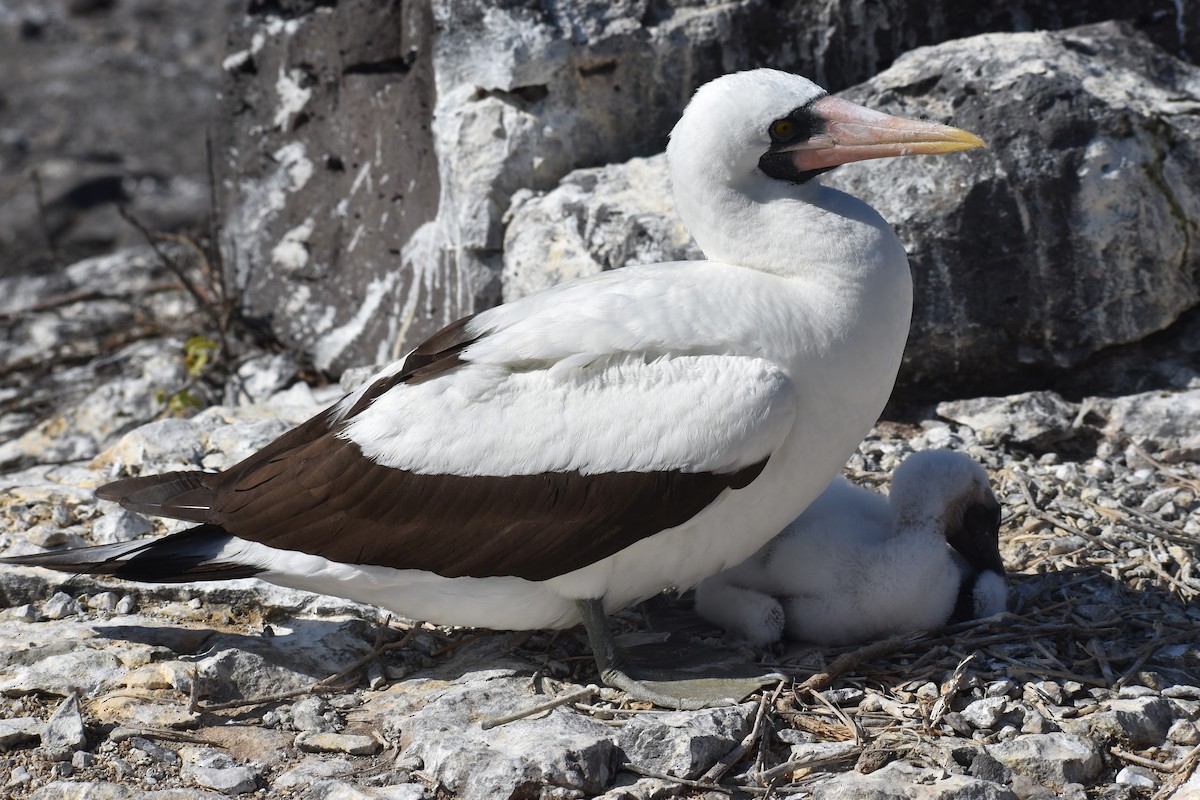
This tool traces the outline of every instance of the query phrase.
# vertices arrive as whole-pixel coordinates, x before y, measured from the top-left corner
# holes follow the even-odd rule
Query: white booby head
[[[890,116],[829,95],[825,90],[805,77],[775,70],[762,69],[732,74],[702,86],[673,130],[667,150],[676,206],[707,258],[774,271],[796,267],[797,252],[784,250],[798,239],[779,236],[775,225],[807,225],[806,213],[797,218],[797,203],[820,207],[828,203],[830,191],[811,179],[843,163],[886,157],[945,153],[986,146],[976,135],[956,128]],[[809,236],[806,231],[802,238],[801,264],[808,249],[815,258],[856,243],[835,237]],[[812,219],[817,226],[837,225],[837,219]],[[777,213],[762,213],[773,205]]]
[[[908,631],[936,628],[948,622],[991,616],[1006,609],[1007,589],[998,543],[1000,509],[990,489],[986,472],[969,457],[945,449],[914,453],[895,471],[888,499],[838,478],[805,512],[747,561],[704,581],[697,589],[696,604],[701,614],[725,628],[732,637],[759,646],[778,641],[785,633],[795,639],[829,645],[848,644]]]
[[[680,213],[710,260],[630,267],[566,283],[454,322],[337,404],[223,473],[185,472],[116,481],[96,493],[132,510],[193,521],[197,527],[163,539],[15,558],[13,562],[156,581],[258,577],[269,581],[381,605],[408,617],[440,623],[507,629],[567,627],[583,620],[593,634],[603,615],[673,586],[688,587],[757,549],[819,494],[872,425],[890,393],[909,325],[912,283],[900,240],[868,205],[813,181],[815,174],[845,161],[983,146],[975,136],[928,122],[902,122],[829,98],[810,81],[771,69],[721,77],[698,91],[673,132],[668,156]]]

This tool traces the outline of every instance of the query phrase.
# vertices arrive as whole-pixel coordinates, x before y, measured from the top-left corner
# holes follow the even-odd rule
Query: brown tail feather
[[[99,487],[95,493],[98,498],[118,502],[126,509],[155,516],[161,516],[201,523],[210,522],[209,512],[212,502],[212,491],[209,483],[218,474],[194,471],[188,472],[180,471],[120,480]]]
[[[133,581],[170,583],[203,580],[223,580],[252,577],[263,571],[261,567],[237,562],[214,560],[223,547],[233,537],[218,526],[203,525],[161,538],[1,558],[0,563],[27,566],[36,566],[76,574],[106,575]]]

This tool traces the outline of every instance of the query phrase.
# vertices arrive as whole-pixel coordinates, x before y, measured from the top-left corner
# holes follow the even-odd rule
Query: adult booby
[[[455,322],[324,412],[222,473],[183,472],[125,479],[96,492],[132,510],[196,522],[196,527],[161,539],[9,559],[13,562],[155,582],[250,577],[380,605],[406,616],[445,624],[510,629],[561,628],[584,622],[604,681],[656,702],[687,705],[706,690],[675,675],[643,676],[616,651],[604,615],[671,587],[688,587],[755,551],[819,494],[872,425],[891,391],[911,317],[911,285],[906,255],[896,235],[869,205],[816,181],[817,174],[852,160],[947,152],[985,146],[974,134],[942,125],[894,118],[833,97],[803,77],[766,69],[727,75],[700,87],[671,134],[668,157],[678,210],[709,260],[630,267],[568,282]]]
[[[947,450],[915,452],[895,471],[888,499],[839,477],[795,520],[747,561],[703,581],[696,589],[696,609],[734,638],[755,646],[774,643],[784,636],[825,645],[848,644],[908,631],[935,629],[947,623],[990,616],[1006,610],[1007,586],[998,544],[1000,508],[989,487],[987,473],[970,457]]]

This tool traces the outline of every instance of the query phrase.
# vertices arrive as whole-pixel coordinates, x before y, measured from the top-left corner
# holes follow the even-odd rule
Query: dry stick
[[[1153,653],[1163,645],[1162,628],[1156,624],[1154,638],[1141,648],[1139,655],[1134,662],[1117,680],[1112,686],[1113,690],[1120,689],[1143,666]]]
[[[1197,745],[1185,756],[1172,764],[1171,769],[1172,773],[1150,800],[1165,800],[1174,794],[1176,789],[1189,780],[1193,772],[1200,763],[1200,745]]]
[[[765,790],[757,790],[752,787],[739,787],[735,790],[722,786],[705,783],[675,776],[645,768],[632,763],[621,764],[620,770],[688,787],[730,795],[735,791],[762,794]]]
[[[577,690],[563,694],[540,704],[500,717],[481,720],[480,727],[485,730],[535,715],[569,703],[573,703],[599,693],[599,687],[594,684],[590,684]]]
[[[1161,762],[1134,754],[1116,747],[1111,747],[1110,751],[1113,755],[1129,763],[1162,772],[1169,772],[1174,770],[1179,765],[1174,762],[1167,763]]]
[[[755,777],[761,782],[770,782],[798,769],[823,766],[859,757],[863,748],[857,745],[835,754],[802,757],[790,760],[762,773]]]
[[[822,672],[816,673],[794,687],[794,691],[798,694],[805,692],[814,692],[830,684],[838,675],[851,670],[866,662],[889,654],[903,647],[914,643],[914,637],[910,634],[903,634],[874,642],[839,656]]]
[[[150,231],[122,205],[117,205],[118,212],[123,219],[141,233],[154,253],[182,283],[184,287],[197,303],[200,308],[220,327],[221,322],[219,313],[214,306],[214,301],[189,277],[184,269],[159,246],[157,237]]]
[[[195,710],[206,712],[277,702],[299,696],[316,693],[332,687],[358,670],[376,660],[384,653],[408,645],[425,623],[418,622],[408,630],[400,640],[386,644],[378,645],[368,654],[336,674],[323,679],[312,685],[298,689],[260,697],[202,706]]]
[[[773,706],[787,681],[780,681],[770,697],[763,693],[751,730],[738,745],[723,756],[700,777],[700,781],[716,784],[726,772],[748,754],[762,734],[767,716],[767,708]]]

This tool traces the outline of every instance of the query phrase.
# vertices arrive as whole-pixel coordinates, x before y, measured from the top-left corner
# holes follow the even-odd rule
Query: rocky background
[[[1014,612],[998,619],[854,650],[789,649],[759,655],[798,680],[730,709],[675,714],[639,708],[596,682],[582,636],[446,630],[388,618],[378,610],[247,582],[150,588],[10,568],[0,576],[0,794],[44,798],[193,798],[236,794],[311,798],[799,796],[862,798],[1200,797],[1200,576],[1200,68],[1200,8],[1194,0],[1129,4],[689,1],[520,3],[251,0],[203,4],[141,0],[10,0],[0,5],[0,522],[0,553],[123,540],[168,529],[93,499],[91,488],[119,474],[230,465],[363,379],[356,367],[390,359],[455,317],[573,276],[640,262],[699,255],[673,214],[660,150],[695,86],[722,72],[761,64],[798,71],[879,109],[949,121],[982,134],[992,148],[963,157],[875,162],[837,169],[825,179],[872,202],[896,227],[910,252],[917,292],[913,331],[894,406],[846,467],[856,481],[879,485],[908,451],[932,447],[960,448],[987,465],[1006,510],[1002,546],[1014,589]],[[671,597],[625,614],[626,636],[714,636]],[[496,720],[554,697],[561,705],[509,723]]]

